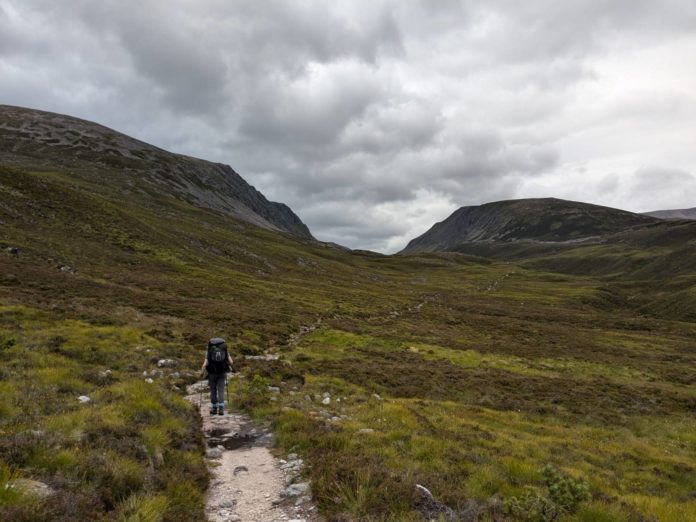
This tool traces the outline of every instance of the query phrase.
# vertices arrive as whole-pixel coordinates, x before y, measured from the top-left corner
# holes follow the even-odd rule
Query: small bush
[[[580,503],[590,498],[589,484],[582,480],[572,478],[561,473],[558,469],[551,465],[547,465],[542,472],[549,492],[549,498],[563,510],[568,513],[574,513],[577,509]]]
[[[16,340],[13,338],[0,335],[0,351],[2,351],[11,348],[16,345]]]
[[[268,403],[270,398],[270,394],[268,390],[269,382],[267,379],[257,374],[255,374],[251,380],[241,389],[237,399],[238,404],[243,408],[248,409]]]
[[[517,519],[529,522],[551,522],[563,515],[569,515],[576,512],[580,504],[590,498],[589,486],[587,482],[567,476],[551,465],[546,465],[542,471],[542,475],[546,486],[545,490],[535,487],[528,486],[525,490],[525,494],[519,497],[510,497],[505,504],[506,512]]]
[[[241,355],[248,355],[252,356],[261,355],[264,351],[258,347],[250,345],[244,345],[239,348],[238,351]]]
[[[520,497],[512,497],[505,502],[506,513],[517,519],[527,522],[550,522],[555,520],[564,512],[555,503],[538,488],[531,487],[527,487],[524,495]]]

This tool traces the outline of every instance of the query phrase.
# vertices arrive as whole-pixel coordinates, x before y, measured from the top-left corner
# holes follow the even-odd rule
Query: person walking
[[[225,341],[221,338],[211,338],[208,342],[206,354],[202,367],[207,372],[210,389],[210,398],[211,404],[210,411],[210,415],[224,415],[226,375],[231,369],[234,362],[228,351]]]

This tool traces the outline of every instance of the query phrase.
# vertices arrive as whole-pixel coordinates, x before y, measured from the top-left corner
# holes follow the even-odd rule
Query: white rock
[[[36,497],[43,498],[53,495],[56,491],[45,483],[29,479],[19,478],[14,481],[14,483],[9,483],[4,487],[7,489],[16,487]]]
[[[171,367],[175,365],[175,361],[172,359],[160,359],[157,363],[158,368],[169,367]]]
[[[223,450],[219,448],[211,448],[206,451],[206,456],[209,458],[214,459],[218,459],[222,458],[223,452]]]
[[[324,405],[326,405],[330,404],[331,400],[330,397],[326,397],[320,402]]]
[[[359,429],[358,432],[360,434],[369,434],[374,433],[374,429],[368,428],[361,428],[363,429]]]
[[[375,393],[371,396],[377,400],[381,401],[382,399],[380,395],[376,393]]]
[[[154,382],[152,378],[146,378],[145,381],[146,383],[151,384]]]
[[[91,401],[91,398],[87,396],[83,395],[77,398],[78,401],[83,404],[88,403]]]
[[[289,486],[283,491],[283,496],[288,497],[293,497],[305,495],[309,492],[310,487],[308,483],[297,483]]]

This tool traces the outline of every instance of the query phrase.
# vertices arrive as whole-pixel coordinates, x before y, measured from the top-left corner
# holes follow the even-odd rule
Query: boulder
[[[418,509],[427,520],[441,520],[444,522],[456,522],[460,520],[456,512],[441,502],[437,501],[431,492],[425,487],[419,484],[416,484],[415,489],[418,497],[417,506]]]
[[[24,491],[27,493],[36,497],[43,498],[53,495],[56,491],[45,483],[34,480],[22,478],[15,480],[12,486]]]
[[[281,496],[288,497],[296,497],[305,495],[310,492],[310,488],[309,483],[298,483],[289,485],[283,492]]]

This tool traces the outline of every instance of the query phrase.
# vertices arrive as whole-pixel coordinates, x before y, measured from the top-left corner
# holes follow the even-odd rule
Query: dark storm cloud
[[[0,101],[68,113],[100,122],[169,149],[228,163],[271,198],[289,203],[319,238],[358,247],[393,251],[459,206],[504,198],[555,195],[639,210],[655,189],[666,206],[694,206],[695,193],[675,187],[692,184],[696,163],[693,122],[696,115],[696,72],[685,66],[696,52],[696,4],[688,1],[616,0],[469,1],[379,0],[370,3],[343,1],[184,1],[0,0]],[[643,165],[665,165],[658,170]]]

